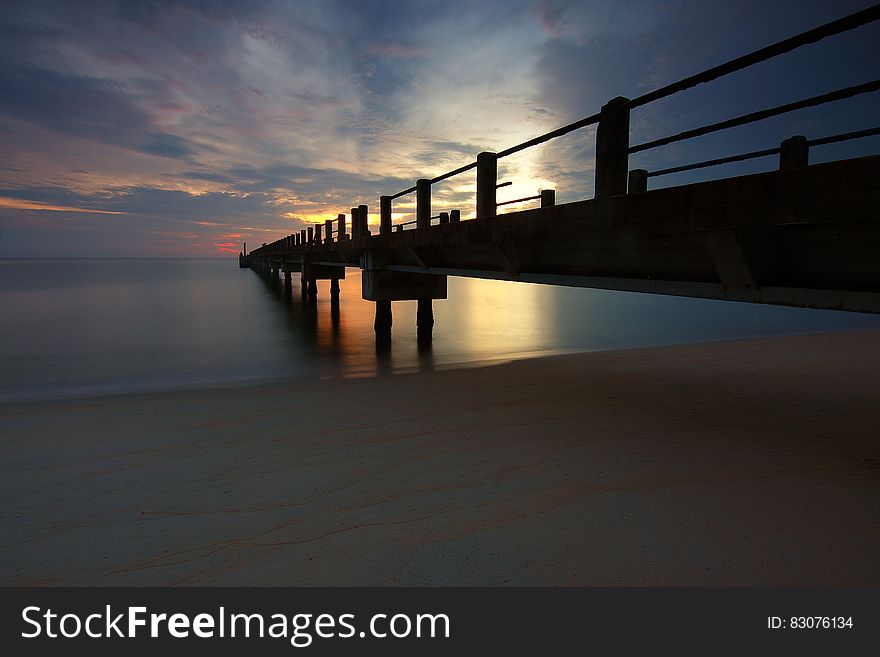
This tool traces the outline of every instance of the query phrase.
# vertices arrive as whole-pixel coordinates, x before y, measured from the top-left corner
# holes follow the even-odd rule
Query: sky
[[[252,248],[367,203],[377,224],[378,198],[473,161],[481,150],[497,151],[593,113],[614,96],[632,97],[872,4],[866,0],[688,1],[449,0],[407,2],[140,0],[58,2],[3,0],[0,17],[0,257],[237,255],[244,241]],[[880,52],[880,26],[873,24],[633,111],[630,140],[635,143],[876,78]],[[629,167],[655,169],[774,146],[793,133],[813,138],[876,126],[880,100],[872,94],[632,156]],[[556,188],[558,203],[593,197],[594,131],[589,127],[499,161],[499,180],[514,183],[499,190],[499,201]],[[460,209],[464,218],[473,214],[474,174],[470,172],[434,186],[433,211]],[[773,158],[692,173],[650,179],[652,188],[775,168]],[[811,162],[878,153],[880,138],[813,149]],[[395,202],[395,221],[406,218],[415,200],[410,195]]]

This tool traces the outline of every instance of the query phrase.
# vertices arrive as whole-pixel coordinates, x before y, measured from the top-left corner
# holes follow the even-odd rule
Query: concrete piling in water
[[[334,299],[338,300],[340,293],[340,286],[338,278],[332,278],[330,281],[330,288],[331,300]]]
[[[392,339],[391,338],[393,319],[391,301],[383,301],[375,301],[375,313],[374,328],[376,339],[376,348],[380,351],[386,351],[390,348]]]
[[[432,303],[431,298],[421,298],[416,302],[418,303],[417,314],[417,341],[421,344],[431,343],[434,321]]]

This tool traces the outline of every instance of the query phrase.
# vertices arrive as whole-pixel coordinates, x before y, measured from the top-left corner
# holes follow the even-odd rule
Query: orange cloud
[[[93,214],[101,214],[118,215],[127,213],[120,211],[110,211],[49,204],[19,199],[4,197],[0,197],[0,207],[21,210],[30,210],[60,212],[69,212]]]

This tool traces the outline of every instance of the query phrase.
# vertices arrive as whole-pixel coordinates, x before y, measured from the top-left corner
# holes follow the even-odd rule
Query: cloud
[[[0,5],[0,143],[7,161],[0,166],[0,194],[20,205],[0,207],[4,252],[15,252],[16,234],[47,250],[98,245],[90,225],[103,219],[121,245],[164,253],[190,248],[212,250],[240,239],[261,242],[364,202],[375,208],[378,196],[408,188],[418,177],[431,177],[472,161],[481,150],[499,150],[592,113],[612,96],[637,94],[865,5],[868,1],[759,3],[623,2],[600,3],[557,0],[362,2],[265,0],[249,2],[187,0],[86,3],[34,0]],[[707,85],[633,113],[632,140],[640,141],[764,106],[870,78],[878,34],[866,29],[717,85]],[[502,191],[514,198],[554,186],[561,202],[591,195],[595,134],[586,129],[501,161],[501,175],[515,183]],[[640,154],[632,164],[649,168],[727,154],[751,145],[768,148],[794,129],[825,133],[872,126],[878,103],[866,100],[750,130]],[[437,185],[434,205],[468,210],[473,204],[473,172]],[[65,223],[63,240],[50,229],[52,220]],[[85,209],[70,213],[44,211],[47,206]],[[77,229],[92,233],[89,240],[71,239]],[[104,212],[125,212],[109,223]]]

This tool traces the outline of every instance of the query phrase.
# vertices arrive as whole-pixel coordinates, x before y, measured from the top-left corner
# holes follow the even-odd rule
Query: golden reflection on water
[[[298,273],[294,274],[289,289],[280,281],[275,290],[279,300],[286,304],[292,329],[303,343],[302,348],[319,363],[329,366],[328,374],[356,377],[434,369],[438,362],[446,366],[464,362],[487,361],[547,352],[547,338],[553,334],[554,314],[546,296],[534,285],[474,279],[448,278],[448,300],[434,300],[434,339],[430,348],[419,348],[416,338],[416,301],[393,302],[392,346],[389,352],[377,351],[374,332],[375,304],[361,299],[361,272],[350,268],[346,278],[340,281],[341,294],[337,304],[331,298],[329,281],[318,281],[318,300],[310,300],[304,296]]]

